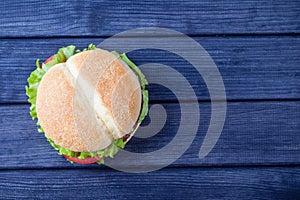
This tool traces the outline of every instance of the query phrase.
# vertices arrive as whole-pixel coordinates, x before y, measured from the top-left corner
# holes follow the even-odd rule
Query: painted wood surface
[[[228,100],[271,99],[291,99],[300,98],[300,47],[300,37],[195,37],[194,39],[203,46],[214,60],[222,76],[224,83]],[[56,52],[59,47],[72,44],[77,45],[79,49],[85,47],[90,43],[98,44],[104,39],[96,38],[65,38],[63,39],[52,39],[0,40],[0,86],[4,91],[0,93],[0,102],[27,102],[27,98],[24,92],[24,88],[27,83],[27,79],[31,71],[35,69],[35,59],[40,58],[44,60]],[[164,64],[180,72],[189,82],[193,88],[199,100],[209,100],[210,96],[203,78],[199,74],[192,65],[177,55],[160,50],[140,50],[129,53],[129,57],[139,65],[149,63],[159,63]],[[150,94],[150,100],[176,100],[174,94],[170,91],[157,85],[150,85],[149,90]],[[146,74],[151,82],[151,77],[161,76],[156,71],[152,71]],[[189,95],[185,95],[186,91],[181,85],[177,86],[177,90],[181,92],[188,99]],[[171,80],[178,80],[174,75],[170,75],[165,78]],[[214,80],[214,76],[209,77]],[[192,57],[196,58],[197,54]]]
[[[0,199],[70,199],[118,199],[276,199],[300,199],[300,82],[300,42],[299,37],[300,5],[298,0],[276,1],[259,0],[251,1],[216,1],[212,2],[198,1],[110,1],[106,0],[84,1],[44,1],[26,0],[21,2],[13,1],[0,1],[0,160]],[[155,26],[167,28],[181,32],[190,36],[204,47],[216,63],[224,81],[228,101],[227,114],[224,128],[216,145],[207,157],[199,159],[198,154],[210,122],[211,109],[210,96],[205,83],[188,62],[173,54],[157,50],[142,50],[129,53],[129,57],[139,65],[147,63],[159,63],[167,65],[181,73],[191,84],[197,96],[198,101],[185,101],[189,105],[198,105],[200,109],[200,124],[192,144],[180,158],[168,167],[158,171],[142,174],[132,174],[116,171],[104,166],[92,165],[86,166],[72,165],[56,154],[43,135],[36,131],[35,123],[31,120],[24,88],[28,76],[34,68],[36,58],[45,59],[57,51],[60,46],[75,44],[81,49],[92,42],[96,44],[117,33],[134,28]],[[167,122],[160,132],[150,138],[144,139],[134,138],[125,149],[134,152],[150,152],[163,147],[175,137],[180,121],[180,108],[177,100],[171,91],[161,86],[153,84],[149,86],[151,104],[161,104],[167,112]],[[147,118],[143,125],[150,125],[159,130],[160,122],[154,113],[151,119]],[[196,124],[185,123],[187,137],[193,136],[190,127]],[[126,166],[135,160],[120,162],[120,166]],[[159,73],[150,72],[146,77],[159,76]],[[186,94],[184,88],[178,87],[182,94]],[[198,114],[189,112],[191,119]],[[175,35],[164,35],[164,39]],[[165,159],[159,156],[157,160]],[[177,78],[168,76],[172,80]]]
[[[0,189],[0,198],[10,198],[13,196],[17,198],[40,199],[92,199],[96,198],[107,199],[187,199],[230,199],[299,199],[300,175],[300,167],[263,167],[261,168],[170,168],[154,172],[143,174],[131,174],[102,169],[76,170],[66,170],[62,169],[50,170],[10,170],[0,171],[1,178]]]
[[[209,34],[288,34],[299,33],[300,8],[299,1],[295,0],[281,1],[270,1],[266,0],[244,1],[242,4],[239,0],[225,1],[215,1],[215,2],[179,0],[169,2],[157,0],[151,1],[110,1],[106,0],[88,1],[57,1],[59,0],[38,2],[30,0],[20,2],[16,1],[2,1],[0,5],[0,12],[2,16],[0,20],[0,37],[20,37],[87,36],[110,36],[129,29],[141,27],[161,27],[170,28],[190,35]]]
[[[299,121],[300,117],[300,105],[299,101],[287,102],[229,102],[227,108],[227,116],[224,128],[218,142],[210,154],[203,159],[198,159],[198,154],[209,125],[211,112],[209,103],[201,102],[199,104],[201,115],[200,124],[195,139],[185,154],[172,165],[177,166],[185,167],[194,166],[232,166],[290,164],[300,164],[300,137],[299,133],[300,125]],[[31,119],[28,113],[29,105],[13,105],[0,106],[2,125],[0,128],[0,140],[4,145],[0,145],[0,158],[6,162],[0,162],[0,168],[38,168],[45,167],[50,168],[57,167],[59,168],[64,167],[73,168],[79,167],[66,162],[64,158],[57,155],[57,152],[50,145],[43,134],[37,132],[35,123]],[[154,113],[150,123],[148,117],[142,125],[149,125],[150,130],[159,130],[155,136],[145,139],[135,138],[126,146],[126,150],[133,152],[152,152],[161,148],[168,144],[173,139],[177,132],[180,125],[188,130],[197,125],[189,123],[180,124],[180,105],[175,103],[169,104],[160,104],[165,108],[167,115],[166,123],[162,126],[160,121],[154,119],[160,117]],[[176,152],[176,145],[174,150],[161,157],[154,158],[158,163],[171,156]],[[183,144],[196,133],[186,132],[186,138],[179,143]],[[199,114],[189,110],[188,115],[193,119]],[[119,164],[124,166],[129,165],[132,161],[125,160]]]

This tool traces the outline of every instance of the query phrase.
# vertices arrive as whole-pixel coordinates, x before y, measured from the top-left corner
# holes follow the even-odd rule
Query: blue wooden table
[[[12,0],[0,2],[0,116],[0,199],[67,199],[71,198],[106,199],[300,199],[300,2],[296,0],[278,1],[261,0],[249,1],[234,0],[230,1],[161,1],[157,0],[149,1],[59,1],[55,0],[47,2],[27,0],[21,2]],[[69,163],[52,148],[41,133],[37,132],[36,127],[29,114],[29,106],[24,90],[30,72],[34,69],[36,58],[45,59],[56,52],[59,47],[72,44],[84,49],[89,43],[99,43],[111,36],[121,32],[140,27],[162,27],[178,31],[191,37],[205,48],[216,64],[224,82],[227,98],[227,113],[222,133],[216,145],[205,158],[199,160],[198,153],[208,128],[211,115],[211,99],[205,82],[193,67],[185,60],[171,53],[159,50],[147,49],[128,53],[129,57],[139,65],[153,62],[167,65],[181,73],[188,80],[196,94],[197,100],[186,99],[185,103],[198,105],[201,111],[200,125],[192,144],[180,158],[167,167],[153,172],[136,174],[118,171],[105,166],[92,165],[84,166]],[[171,90],[152,83],[149,87],[150,105],[161,104],[167,112],[168,119],[162,130],[154,136],[146,139],[135,138],[127,145],[126,150],[136,152],[152,152],[168,144],[174,137],[178,128],[180,112],[179,103]],[[160,72],[153,72],[152,76],[160,76]],[[143,125],[151,122],[148,117]],[[175,77],[165,77],[171,79]]]

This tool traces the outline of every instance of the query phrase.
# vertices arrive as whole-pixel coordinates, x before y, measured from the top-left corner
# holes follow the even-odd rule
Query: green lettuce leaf
[[[39,63],[39,59],[36,60],[36,69],[32,72],[27,80],[29,85],[25,87],[28,98],[28,102],[31,104],[30,109],[30,114],[33,120],[37,118],[36,107],[36,99],[38,87],[42,78],[50,68],[59,63],[65,62],[67,60],[72,56],[78,53],[85,51],[97,49],[94,44],[90,44],[88,47],[82,50],[77,49],[73,44],[69,46],[60,48],[57,53],[52,56],[52,60],[42,63],[42,68]],[[123,141],[123,138],[116,139],[106,148],[102,150],[95,152],[75,152],[62,147],[54,143],[54,141],[49,138],[45,135],[50,144],[57,150],[59,155],[63,154],[72,157],[78,157],[79,159],[83,159],[87,157],[93,157],[98,156],[103,158],[108,157],[113,158],[119,149],[123,149],[128,141],[129,140]],[[113,53],[117,55],[138,75],[141,86],[143,98],[143,102],[142,109],[138,122],[139,124],[144,119],[148,112],[148,91],[144,89],[148,82],[145,77],[137,66],[124,54],[120,54],[114,51]],[[44,131],[41,126],[37,120],[38,131],[44,133]],[[101,159],[97,164],[103,164],[105,160]]]
[[[69,45],[71,46],[64,47],[59,49],[59,52],[62,52],[66,59],[67,61],[73,54],[74,56],[75,50],[76,47],[73,45]]]
[[[123,141],[123,139],[121,138],[115,140],[106,148],[102,150],[100,150],[96,152],[75,152],[62,147],[54,143],[54,141],[49,138],[47,138],[47,139],[53,148],[54,147],[57,151],[58,149],[58,154],[61,155],[63,154],[72,157],[77,157],[77,155],[79,159],[83,159],[87,157],[93,157],[98,156],[103,158],[105,157],[109,157],[113,158],[116,153],[117,153],[119,149],[123,149],[124,148],[127,141]]]

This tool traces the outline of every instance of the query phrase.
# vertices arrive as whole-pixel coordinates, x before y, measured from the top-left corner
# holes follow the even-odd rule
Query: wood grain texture
[[[298,0],[276,1],[263,0],[245,1],[234,0],[213,2],[180,0],[168,1],[95,0],[91,1],[40,1],[32,0],[18,1],[0,1],[0,89],[0,199],[158,199],[300,199],[300,137],[299,133],[300,127],[300,36],[300,5]],[[217,144],[206,158],[199,160],[198,154],[209,125],[211,112],[210,96],[204,81],[188,62],[170,53],[156,50],[147,50],[132,52],[128,56],[139,65],[151,62],[160,63],[170,66],[188,79],[198,97],[199,103],[191,102],[186,104],[199,106],[201,121],[193,142],[185,153],[176,161],[167,168],[157,171],[144,174],[131,174],[112,170],[105,166],[92,165],[84,166],[70,164],[51,147],[42,134],[37,132],[35,124],[30,118],[25,90],[26,80],[34,66],[36,58],[46,59],[64,45],[74,44],[81,48],[86,47],[90,42],[99,43],[105,38],[123,31],[140,27],[165,27],[190,35],[205,48],[215,61],[223,78],[228,100],[227,115],[224,128]],[[173,139],[179,127],[181,111],[173,92],[164,87],[157,85],[149,85],[151,104],[161,102],[167,113],[166,125],[154,137],[143,139],[135,138],[126,146],[126,150],[133,152],[152,152],[165,146]],[[160,129],[160,118],[154,114],[151,120],[147,117],[143,125],[150,124],[153,129]],[[196,126],[190,122],[181,125],[186,129],[186,138],[192,137],[191,126]],[[118,163],[123,167],[135,161],[129,159]],[[165,156],[154,157],[159,161],[175,153],[171,152]],[[190,111],[187,115],[192,119],[199,115]],[[162,76],[157,72],[152,72],[146,76]],[[185,88],[178,86],[182,94],[187,96]],[[172,80],[177,81],[175,76],[167,76]]]
[[[129,29],[140,27],[163,27],[177,30],[186,34],[196,35],[201,34],[238,34],[293,33],[299,33],[300,8],[298,0],[280,1],[257,0],[241,2],[237,0],[216,2],[212,3],[201,1],[178,0],[170,2],[156,0],[152,1],[117,1],[99,0],[90,2],[86,1],[57,1],[39,2],[28,0],[20,2],[14,1],[2,1],[0,5],[0,12],[2,16],[0,20],[0,37],[17,37],[40,36],[110,36]]]
[[[224,82],[228,100],[251,99],[291,99],[300,98],[300,51],[299,47],[300,43],[300,37],[197,37],[193,38],[204,47],[214,60],[219,69]],[[35,59],[40,57],[43,61],[49,56],[55,53],[59,47],[66,45],[74,44],[81,48],[85,47],[92,42],[97,44],[104,40],[99,38],[91,38],[87,39],[79,38],[74,38],[70,39],[50,39],[0,40],[0,86],[3,90],[0,94],[0,102],[27,102],[24,88],[27,83],[27,79],[31,71],[35,69]],[[180,57],[168,52],[159,50],[141,50],[128,53],[129,57],[139,65],[147,63],[161,63],[169,66],[181,73],[191,84],[199,100],[209,100],[210,98],[205,82],[192,65]],[[150,85],[149,89],[150,95],[150,100],[172,100],[176,99],[173,93],[165,88],[155,85]],[[146,74],[148,78],[161,76],[160,72],[154,71],[152,73]],[[178,90],[182,92],[183,96],[188,96],[185,89],[178,85]],[[175,85],[177,78],[171,75],[165,78],[173,80]],[[214,80],[214,76],[209,77]]]
[[[300,129],[300,105],[299,101],[289,101],[285,102],[240,102],[228,103],[227,112],[227,116],[224,128],[217,144],[207,157],[200,160],[198,157],[199,150],[208,127],[210,120],[210,103],[199,103],[201,115],[200,125],[196,136],[192,144],[183,156],[172,165],[175,166],[234,166],[257,165],[290,164],[300,164],[299,149],[300,151],[300,135],[298,134]],[[57,168],[66,167],[71,168],[79,166],[70,164],[53,149],[42,134],[37,132],[35,124],[29,117],[29,105],[2,105],[0,108],[1,117],[0,138],[1,143],[0,148],[0,168],[4,169],[11,168]],[[161,130],[155,136],[145,139],[135,138],[126,146],[126,150],[133,152],[152,152],[161,148],[168,144],[173,138],[177,132],[180,121],[180,108],[178,104],[162,104],[168,114],[166,123]],[[190,127],[196,124],[181,124],[187,131],[184,139],[180,140],[182,143],[193,134]],[[160,121],[155,120],[155,113],[151,124],[148,117],[144,123],[145,126],[150,123],[153,130],[160,126]],[[175,150],[155,159],[158,161],[174,154]],[[119,164],[125,166],[132,162],[129,160],[125,160]],[[198,113],[188,112],[189,117],[194,118]],[[97,167],[97,165],[86,166],[89,167]]]
[[[0,183],[0,199],[8,198],[49,199],[93,199],[97,198],[106,199],[197,199],[239,199],[243,200],[250,199],[299,199],[300,175],[300,167],[265,167],[263,168],[212,168],[166,169],[145,174],[130,174],[116,171],[100,169],[88,170],[38,170],[0,171],[1,180]]]

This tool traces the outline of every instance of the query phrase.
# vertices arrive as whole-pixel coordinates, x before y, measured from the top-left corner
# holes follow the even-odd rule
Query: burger
[[[63,156],[72,163],[85,164],[97,163],[104,164],[104,158],[109,157],[113,158],[119,149],[123,149],[143,120],[148,112],[148,91],[146,90],[147,80],[139,68],[127,57],[125,53],[121,54],[115,51],[111,52],[97,48],[91,43],[86,49],[79,50],[72,45],[60,48],[57,53],[53,55],[41,64],[39,59],[36,60],[36,69],[30,74],[26,88],[26,92],[30,105],[30,114],[33,120],[36,120],[38,131],[44,134],[49,142],[58,152],[58,154]]]

